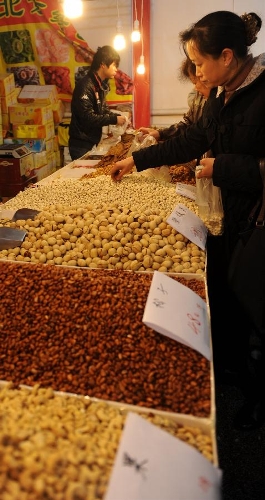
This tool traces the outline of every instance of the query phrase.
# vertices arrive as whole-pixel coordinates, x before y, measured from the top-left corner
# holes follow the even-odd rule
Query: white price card
[[[207,229],[205,225],[199,217],[186,206],[183,204],[178,204],[170,215],[167,219],[167,223],[173,227],[177,231],[182,234],[198,246],[203,250],[205,250],[207,234]]]
[[[196,197],[196,186],[190,185],[183,183],[179,183],[179,181],[176,185],[176,193],[180,195],[184,196],[195,201]]]
[[[143,323],[158,332],[190,347],[201,353],[207,359],[211,360],[210,335],[210,322],[206,302],[197,294],[193,290],[173,279],[173,278],[158,271],[154,272],[143,316]]]
[[[221,500],[221,485],[222,471],[216,467],[198,451],[193,447],[163,430],[134,413],[129,413],[126,420],[108,487],[104,500],[217,500]]]

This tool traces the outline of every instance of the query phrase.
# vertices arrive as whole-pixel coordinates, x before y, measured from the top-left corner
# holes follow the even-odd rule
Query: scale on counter
[[[7,156],[17,158],[21,158],[29,154],[30,150],[24,145],[13,144],[7,145],[6,146],[5,144],[0,146],[0,156]]]

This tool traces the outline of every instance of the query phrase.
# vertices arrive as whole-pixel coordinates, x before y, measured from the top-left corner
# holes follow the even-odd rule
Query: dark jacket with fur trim
[[[213,89],[204,107],[202,116],[196,124],[190,126],[181,135],[145,149],[141,149],[133,153],[134,161],[138,172],[147,168],[185,163],[195,158],[199,158],[210,148],[215,159],[213,169],[213,184],[221,188],[224,211],[224,230],[226,234],[228,249],[231,251],[236,241],[242,222],[246,220],[262,191],[262,181],[259,168],[259,159],[265,157],[265,54],[261,54],[256,60],[254,65],[246,79],[226,103],[224,101],[224,92],[221,87]]]

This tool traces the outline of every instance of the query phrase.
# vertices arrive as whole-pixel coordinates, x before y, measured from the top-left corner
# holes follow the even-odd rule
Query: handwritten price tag
[[[195,201],[196,197],[196,186],[189,185],[182,183],[177,183],[176,186],[176,193],[182,196],[184,196]]]
[[[221,485],[222,471],[217,468],[196,449],[134,413],[130,412],[126,419],[110,480],[108,490],[103,500],[162,500],[177,500],[190,499],[203,500],[221,500]]]
[[[167,219],[168,224],[172,226],[175,230],[182,234],[198,246],[203,250],[205,250],[207,234],[207,229],[205,225],[199,217],[190,210],[183,204],[178,204],[170,215]]]
[[[208,359],[211,360],[210,337],[210,326],[207,305],[203,299],[189,288],[170,277],[158,271],[154,271],[143,317],[143,322],[148,326],[160,333],[191,347],[199,352]]]

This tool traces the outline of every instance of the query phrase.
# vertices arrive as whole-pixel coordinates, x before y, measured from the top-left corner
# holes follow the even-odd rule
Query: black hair
[[[118,68],[120,61],[120,57],[116,50],[111,46],[107,45],[101,47],[99,47],[94,55],[91,65],[90,70],[92,71],[96,71],[100,68],[101,64],[105,64],[108,68],[112,63],[115,63],[116,67]]]
[[[179,69],[179,79],[182,81],[190,80],[190,77],[193,76],[195,77],[196,75],[196,67],[194,63],[187,57],[182,61],[182,63]]]
[[[224,48],[229,48],[233,50],[236,57],[240,59],[245,58],[248,54],[248,47],[254,43],[257,38],[257,34],[261,28],[262,22],[261,18],[256,13],[243,14],[241,17],[234,13],[229,11],[217,11],[204,16],[202,19],[195,23],[188,29],[179,34],[180,42],[185,53],[187,56],[186,46],[188,41],[193,41],[201,54],[206,55],[211,55],[215,60],[220,56]]]

